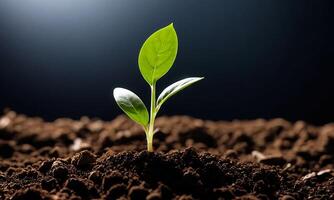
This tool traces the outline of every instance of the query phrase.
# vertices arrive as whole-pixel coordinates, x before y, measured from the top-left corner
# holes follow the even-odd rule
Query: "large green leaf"
[[[160,95],[159,96],[157,102],[157,108],[160,109],[161,105],[171,97],[184,89],[197,82],[203,79],[203,77],[193,77],[189,78],[186,78],[182,80],[176,82],[164,89]]]
[[[141,99],[134,93],[126,89],[122,88],[115,88],[113,92],[114,97],[118,105],[131,119],[140,124],[144,126],[148,125],[149,119],[149,115],[147,109]]]
[[[175,60],[177,54],[178,46],[178,40],[176,32],[172,24],[171,24],[157,31],[150,36],[144,43],[140,51],[138,61],[140,71],[145,80],[151,85],[167,73],[172,66]]]

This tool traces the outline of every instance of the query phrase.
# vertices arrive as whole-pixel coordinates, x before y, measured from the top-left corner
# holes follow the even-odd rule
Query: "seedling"
[[[175,60],[178,49],[178,40],[176,32],[172,23],[152,34],[144,43],[140,51],[138,59],[139,68],[142,75],[151,88],[151,96],[150,115],[142,100],[134,93],[124,88],[115,88],[113,92],[114,97],[119,107],[134,121],[143,127],[146,134],[147,144],[147,150],[151,153],[153,150],[153,137],[155,132],[154,127],[155,119],[162,105],[172,96],[196,82],[200,81],[204,77],[193,77],[184,79],[176,82],[164,89],[156,100],[156,82],[169,71]]]

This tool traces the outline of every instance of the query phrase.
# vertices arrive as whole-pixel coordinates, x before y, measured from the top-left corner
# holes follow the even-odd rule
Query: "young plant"
[[[178,40],[176,32],[172,23],[152,34],[144,43],[140,51],[138,61],[140,71],[143,77],[149,85],[151,89],[151,96],[150,115],[145,105],[137,95],[127,89],[121,88],[115,88],[113,92],[114,97],[119,107],[134,121],[143,127],[146,134],[147,144],[147,150],[152,153],[153,149],[153,137],[155,132],[154,127],[155,119],[162,105],[171,97],[177,93],[203,78],[201,77],[197,77],[187,78],[176,82],[164,89],[156,101],[156,84],[159,79],[167,73],[174,63],[178,49]]]

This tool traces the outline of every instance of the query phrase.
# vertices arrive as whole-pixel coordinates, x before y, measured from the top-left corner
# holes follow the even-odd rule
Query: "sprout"
[[[175,60],[178,48],[178,40],[176,32],[172,23],[152,34],[144,43],[140,51],[138,61],[140,71],[143,77],[149,85],[151,89],[151,98],[150,115],[142,100],[134,93],[124,88],[115,88],[113,92],[114,97],[118,105],[128,116],[130,118],[137,123],[142,126],[146,134],[147,144],[147,150],[152,153],[153,149],[153,137],[155,132],[154,127],[155,119],[162,105],[171,97],[177,93],[203,78],[201,77],[197,77],[187,78],[176,82],[164,89],[156,101],[156,82],[170,70]]]

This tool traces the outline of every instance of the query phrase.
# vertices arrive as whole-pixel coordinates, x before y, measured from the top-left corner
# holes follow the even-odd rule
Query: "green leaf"
[[[178,46],[178,40],[176,32],[172,24],[171,24],[157,31],[150,36],[144,43],[140,51],[138,59],[139,68],[142,75],[147,82],[151,85],[167,73],[172,66],[175,60],[177,54]]]
[[[189,86],[203,79],[203,77],[192,77],[190,78],[186,78],[182,80],[176,82],[164,89],[160,95],[159,96],[157,102],[157,108],[160,109],[161,105],[171,97]]]
[[[149,119],[149,115],[147,109],[141,99],[134,93],[126,89],[122,88],[115,88],[113,92],[114,97],[118,105],[131,119],[140,124],[144,126],[148,125]]]

